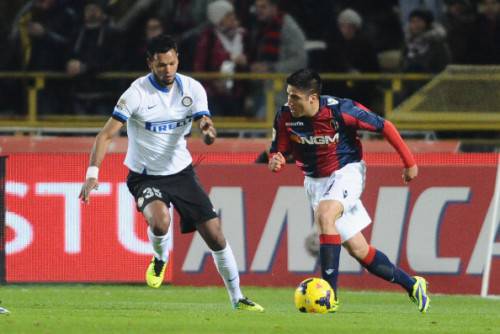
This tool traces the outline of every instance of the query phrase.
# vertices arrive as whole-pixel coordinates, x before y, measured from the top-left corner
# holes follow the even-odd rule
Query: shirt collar
[[[148,79],[149,81],[156,89],[161,91],[167,93],[170,91],[168,87],[164,87],[158,84],[154,78],[153,74],[151,72],[148,76]],[[181,93],[181,96],[183,93],[183,87],[181,79],[179,75],[177,73],[174,80],[177,84]]]

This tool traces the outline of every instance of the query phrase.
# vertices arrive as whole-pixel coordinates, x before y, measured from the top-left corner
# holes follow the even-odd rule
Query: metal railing
[[[0,128],[5,129],[47,129],[59,129],[68,128],[68,121],[72,124],[69,128],[86,129],[101,128],[106,117],[66,115],[40,115],[38,111],[38,92],[45,88],[47,80],[64,80],[73,79],[63,73],[55,72],[0,72],[0,79],[13,79],[29,81],[26,87],[26,105],[27,111],[23,117],[0,117]],[[209,80],[222,79],[270,81],[272,88],[265,92],[266,108],[266,114],[264,119],[257,119],[249,117],[214,117],[218,129],[253,130],[271,130],[275,111],[275,96],[284,89],[284,83],[288,74],[282,73],[268,73],[264,74],[250,73],[238,73],[231,75],[209,72],[186,73],[199,80]],[[426,81],[432,78],[432,74],[374,73],[362,73],[357,74],[345,73],[321,73],[322,80],[342,81],[348,83],[360,81],[384,82],[383,95],[383,108],[385,116],[391,118],[394,107],[394,94],[401,91],[403,81]],[[101,80],[133,80],[145,74],[144,72],[104,72],[95,77]]]

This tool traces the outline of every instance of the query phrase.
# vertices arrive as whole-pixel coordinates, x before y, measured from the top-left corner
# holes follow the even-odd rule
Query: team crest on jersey
[[[124,110],[126,107],[126,100],[122,98],[120,99],[119,100],[116,105],[116,108],[120,110]]]
[[[193,104],[193,100],[192,98],[188,96],[185,96],[183,97],[181,102],[183,106],[188,107],[192,105]]]
[[[335,105],[339,103],[338,100],[335,99],[331,97],[327,98],[327,105]]]

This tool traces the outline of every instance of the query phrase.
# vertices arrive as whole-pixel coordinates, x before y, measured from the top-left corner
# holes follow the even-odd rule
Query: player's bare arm
[[[80,191],[79,197],[86,205],[89,201],[89,196],[91,191],[98,188],[98,170],[105,156],[109,145],[114,137],[120,130],[123,125],[123,123],[112,118],[110,118],[96,137],[91,153],[90,158],[89,168],[87,171],[86,179]]]
[[[272,155],[270,159],[269,160],[268,167],[272,172],[276,172],[280,171],[283,166],[286,162],[285,158],[281,152],[277,152],[276,154]]]
[[[208,117],[207,116],[203,116],[200,120],[199,126],[202,134],[203,140],[205,144],[209,145],[213,144],[216,138],[217,134],[217,133],[212,120]]]

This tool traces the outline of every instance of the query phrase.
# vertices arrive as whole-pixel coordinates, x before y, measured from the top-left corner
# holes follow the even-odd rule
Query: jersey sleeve
[[[193,80],[193,85],[192,89],[193,97],[192,116],[195,121],[200,119],[201,117],[206,116],[211,117],[208,107],[207,95],[205,90],[203,86],[197,81]]]
[[[139,109],[141,100],[140,94],[138,90],[133,87],[129,87],[121,96],[118,101],[116,105],[112,114],[112,117],[117,120],[124,123]]]
[[[400,135],[395,126],[389,120],[385,120],[384,124],[384,128],[382,132],[384,137],[394,148],[398,153],[403,161],[406,168],[411,167],[416,164],[415,160],[409,148],[403,140]]]
[[[360,103],[347,99],[345,99],[341,110],[343,119],[347,126],[354,127],[357,129],[365,130],[382,133],[384,137],[398,153],[406,167],[410,167],[415,165],[415,161],[413,155],[395,127],[391,122],[375,114]]]
[[[384,119],[372,112],[367,108],[361,104],[357,102],[353,101],[349,99],[344,99],[341,103],[341,112],[343,120],[347,127],[353,127],[356,129],[365,130],[375,132],[382,132],[384,125]]]
[[[272,141],[270,151],[271,154],[280,152],[283,153],[290,153],[290,141],[286,130],[285,119],[284,114],[280,111],[276,115],[273,126]]]

